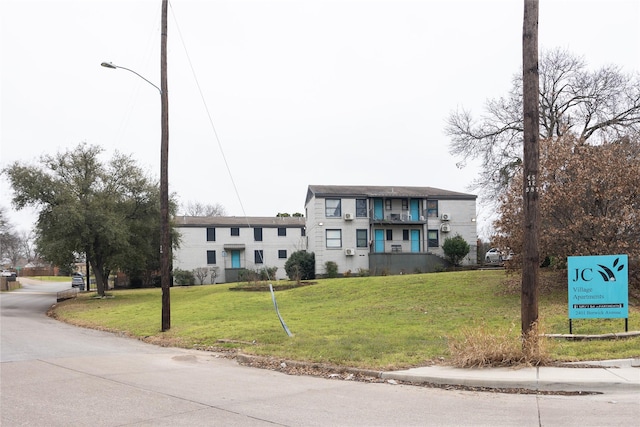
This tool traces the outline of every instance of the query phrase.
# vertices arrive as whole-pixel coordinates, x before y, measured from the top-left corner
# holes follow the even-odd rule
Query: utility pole
[[[538,282],[540,258],[539,253],[539,195],[538,191],[539,179],[539,83],[538,56],[538,30],[539,0],[524,0],[523,39],[523,92],[524,134],[523,203],[524,222],[523,239],[523,253],[521,303],[521,325],[523,338],[531,331],[538,319]]]
[[[161,139],[160,192],[161,230],[161,277],[162,299],[162,325],[161,329],[163,332],[171,329],[170,308],[170,271],[171,245],[169,223],[168,166],[169,133],[168,124],[168,96],[167,73],[167,16],[168,0],[162,0],[161,38]]]

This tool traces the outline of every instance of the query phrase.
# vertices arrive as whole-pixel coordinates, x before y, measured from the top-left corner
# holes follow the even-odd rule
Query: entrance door
[[[420,252],[420,230],[411,230],[411,252],[415,253]]]
[[[231,253],[231,268],[239,268],[241,267],[240,258],[240,251],[238,250],[232,250]]]
[[[380,230],[374,230],[374,252],[379,253],[383,253],[384,251],[384,230],[378,229]]]
[[[374,199],[374,220],[379,220],[384,219],[383,199]]]
[[[420,218],[419,200],[415,199],[411,199],[413,200],[410,200],[410,210],[411,220],[414,221],[418,221]]]

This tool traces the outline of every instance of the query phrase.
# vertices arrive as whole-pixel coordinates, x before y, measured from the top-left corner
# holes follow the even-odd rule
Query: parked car
[[[72,287],[77,287],[81,289],[84,289],[84,279],[82,274],[80,273],[74,273],[72,276],[72,284],[71,282]]]
[[[502,263],[503,261],[503,254],[499,249],[495,248],[491,248],[490,250],[485,253],[485,262],[488,263]]]
[[[509,261],[513,259],[514,254],[512,250],[504,251],[497,248],[492,248],[485,253],[485,263],[490,264],[503,264],[505,261]]]
[[[7,270],[2,270],[1,275],[3,277],[17,277],[17,273],[15,271]]]

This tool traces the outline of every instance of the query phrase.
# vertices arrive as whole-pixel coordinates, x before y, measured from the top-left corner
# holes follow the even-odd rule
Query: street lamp
[[[160,270],[162,294],[162,332],[170,330],[170,269],[171,247],[169,220],[168,171],[168,140],[169,136],[168,125],[168,96],[167,73],[167,18],[168,0],[162,0],[161,47],[161,84],[160,88],[133,70],[105,62],[101,63],[102,67],[113,69],[120,68],[131,72],[144,80],[158,90],[161,96],[161,143],[160,176],[161,244],[160,248],[161,256],[161,266]]]
[[[123,69],[128,71],[136,75],[151,85],[158,90],[161,95],[162,93],[161,89],[143,76],[131,69],[122,66],[118,66],[110,62],[102,62],[100,66],[111,69]]]

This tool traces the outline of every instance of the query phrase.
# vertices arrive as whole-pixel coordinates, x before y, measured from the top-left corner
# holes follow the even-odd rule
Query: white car
[[[3,277],[17,277],[17,273],[13,271],[9,270],[2,270],[1,275]]]
[[[503,254],[499,249],[495,248],[491,248],[490,250],[485,253],[485,262],[489,264],[490,263],[502,263],[503,261]]]

